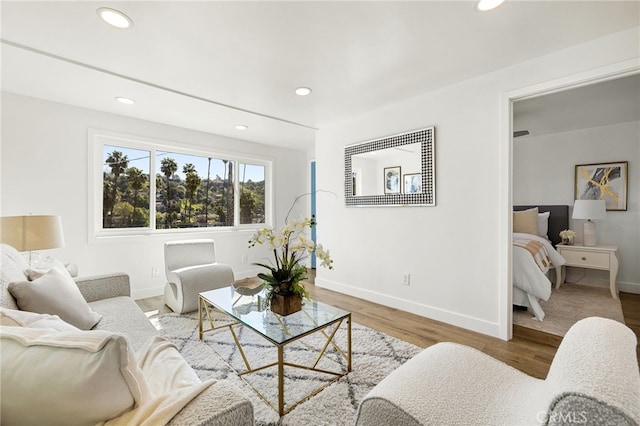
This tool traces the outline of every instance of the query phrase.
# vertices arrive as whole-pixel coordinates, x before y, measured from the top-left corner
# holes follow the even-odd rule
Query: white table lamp
[[[606,215],[606,206],[604,200],[575,200],[572,217],[574,219],[585,219],[586,221],[583,225],[583,246],[597,246],[596,231],[596,224],[591,220],[600,219],[604,219]]]
[[[34,250],[40,250],[57,248],[65,246],[61,221],[60,216],[46,216],[30,215],[28,216],[9,216],[0,218],[1,230],[0,237],[0,241],[13,247],[20,252],[29,251],[29,263],[31,266],[31,252]]]

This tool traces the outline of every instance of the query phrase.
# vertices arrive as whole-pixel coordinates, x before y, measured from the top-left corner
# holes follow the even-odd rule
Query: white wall
[[[318,211],[323,219],[318,231],[319,240],[332,251],[335,270],[318,269],[316,285],[350,294],[491,335],[507,338],[510,286],[508,279],[510,244],[509,147],[509,123],[504,121],[503,97],[512,91],[630,60],[639,60],[639,27],[571,48],[433,92],[417,96],[397,104],[321,128],[316,139],[316,158],[320,164],[333,164],[334,168],[319,168],[318,188],[331,190],[341,195],[339,200],[319,204]],[[436,176],[437,198],[435,207],[373,208],[346,208],[344,202],[343,149],[349,144],[425,127],[432,125],[436,128]],[[411,286],[400,285],[403,271],[411,274]]]
[[[381,180],[382,171],[379,167],[377,160],[370,158],[361,158],[354,156],[356,158],[352,158],[352,171],[357,173],[355,181],[355,194],[359,196],[366,195],[370,195],[383,194],[384,192]]]
[[[597,221],[597,238],[599,244],[618,245],[619,269],[617,280],[621,290],[640,293],[640,209],[640,191],[638,185],[640,181],[640,121],[538,136],[531,136],[514,139],[513,160],[513,201],[515,205],[558,204],[573,206],[574,200],[574,179],[575,165],[623,161],[628,161],[628,190],[627,211],[608,211],[605,219]],[[569,272],[569,281],[586,273],[584,281],[608,287],[608,271],[581,270]],[[576,241],[582,242],[582,220],[571,220],[569,225],[577,232]]]
[[[237,278],[255,274],[256,268],[250,264],[268,254],[258,248],[248,249],[247,243],[252,232],[247,230],[203,233],[181,232],[141,237],[121,237],[105,239],[97,243],[89,243],[88,228],[88,128],[95,128],[167,141],[176,146],[208,148],[267,157],[274,160],[275,222],[280,225],[296,196],[308,191],[308,154],[165,125],[6,93],[2,93],[1,199],[0,214],[4,216],[29,214],[50,214],[61,215],[65,234],[66,248],[41,252],[79,265],[80,275],[88,275],[123,271],[130,275],[134,299],[162,294],[165,281],[164,274],[163,245],[165,241],[189,238],[215,238],[218,261],[231,265]],[[295,215],[305,214],[309,200],[301,200],[296,206]],[[159,276],[151,277],[152,267],[160,270]],[[249,263],[241,263],[244,254],[249,254]]]

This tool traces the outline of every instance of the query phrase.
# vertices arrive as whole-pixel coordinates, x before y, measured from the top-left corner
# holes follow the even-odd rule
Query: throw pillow
[[[49,329],[61,331],[69,330],[67,331],[77,330],[79,329],[65,322],[56,315],[41,314],[25,311],[4,308],[0,307],[0,325],[14,326],[19,327],[36,328]]]
[[[526,233],[534,235],[538,235],[538,208],[537,207],[522,211],[513,211],[513,233]]]
[[[537,235],[543,238],[548,239],[548,221],[550,216],[550,212],[545,212],[543,213],[539,213],[538,216]]]
[[[8,289],[15,299],[17,304],[21,310],[45,314],[57,315],[66,322],[84,330],[88,330],[92,328],[103,318],[91,309],[85,300],[73,279],[54,268],[32,282],[13,282],[9,284]]]
[[[80,425],[96,425],[132,410],[149,390],[146,380],[136,364],[131,348],[123,335],[102,331],[60,331],[2,326],[0,335],[2,350],[0,361],[0,377],[3,389],[0,408],[3,424]]]

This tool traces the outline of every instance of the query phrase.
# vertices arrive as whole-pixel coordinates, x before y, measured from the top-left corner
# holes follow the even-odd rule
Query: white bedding
[[[551,294],[551,283],[545,273],[549,270],[543,272],[534,261],[533,257],[526,249],[513,245],[513,299],[515,304],[523,305],[531,308],[536,318],[541,322],[544,318],[545,314],[539,303],[539,300],[547,301]],[[551,265],[558,268],[565,264],[565,259],[557,252],[549,241],[545,239],[534,235],[521,233],[514,233],[512,238],[533,240],[541,242],[548,255]]]

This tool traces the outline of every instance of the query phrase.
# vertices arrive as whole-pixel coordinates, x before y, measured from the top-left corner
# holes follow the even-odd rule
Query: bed
[[[552,285],[547,273],[555,272],[556,289],[560,286],[561,274],[561,267],[565,262],[564,258],[555,250],[555,245],[561,242],[559,232],[568,228],[569,218],[569,208],[565,205],[540,205],[538,206],[513,206],[514,216],[513,251],[513,305],[521,307],[525,307],[531,311],[537,320],[543,321],[545,314],[539,302],[541,300],[547,301],[551,295]],[[533,215],[531,209],[538,207],[536,226],[532,229],[530,220]],[[522,223],[523,217],[527,218],[527,223]]]

